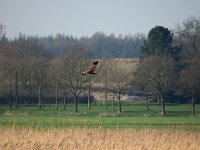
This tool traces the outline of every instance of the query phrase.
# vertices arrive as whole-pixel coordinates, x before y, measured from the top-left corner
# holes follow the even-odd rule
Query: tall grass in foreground
[[[33,149],[31,150],[40,149],[59,149],[68,150],[72,149],[85,150],[104,149],[102,150],[123,149],[129,150],[135,149],[139,150],[142,149],[149,150],[147,149],[160,150],[167,150],[171,149],[176,150],[188,150],[192,149],[195,150],[199,149],[200,141],[200,132],[175,131],[165,130],[156,130],[144,129],[140,130],[132,129],[114,130],[100,129],[80,129],[76,128],[60,129],[54,129],[42,130],[44,129],[37,130],[29,128],[22,129],[10,128],[0,128],[0,149],[12,150],[15,149]]]

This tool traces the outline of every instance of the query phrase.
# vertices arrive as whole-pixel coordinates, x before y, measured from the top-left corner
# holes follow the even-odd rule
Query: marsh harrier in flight
[[[100,61],[94,61],[93,63],[89,68],[89,69],[82,73],[82,75],[93,74],[95,74],[94,71],[96,67],[99,62]]]

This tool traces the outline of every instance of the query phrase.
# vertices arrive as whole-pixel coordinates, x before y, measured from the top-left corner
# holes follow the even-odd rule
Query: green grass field
[[[188,104],[181,105],[177,105],[167,104],[166,107],[167,115],[163,117],[160,113],[160,105],[152,104],[149,106],[150,110],[146,112],[146,106],[141,104],[129,103],[123,103],[122,108],[122,113],[117,113],[117,106],[115,106],[115,112],[113,111],[113,107],[109,104],[107,112],[104,105],[92,105],[91,110],[87,110],[87,105],[79,105],[79,113],[77,114],[73,113],[73,105],[67,105],[66,110],[63,110],[63,106],[59,104],[59,108],[60,109],[56,110],[54,105],[44,105],[40,111],[37,106],[22,106],[18,109],[14,108],[12,111],[8,111],[6,106],[0,106],[0,125],[3,127],[20,127],[43,128],[72,128],[76,127],[81,128],[81,127],[88,128],[135,128],[139,129],[144,128],[151,128],[172,129],[176,129],[191,130],[200,131],[200,105],[196,105],[196,117],[191,117],[191,106]]]

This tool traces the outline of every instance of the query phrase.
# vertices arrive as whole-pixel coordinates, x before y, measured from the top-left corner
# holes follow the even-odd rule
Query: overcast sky
[[[27,35],[37,35],[41,36],[46,35],[54,35],[57,33],[63,33],[67,35],[79,36],[90,36],[99,31],[103,32],[107,34],[114,33],[115,35],[122,34],[124,35],[137,33],[138,32],[148,34],[149,30],[156,25],[161,25],[170,29],[173,29],[178,23],[182,23],[186,19],[191,16],[200,17],[200,0],[0,0],[0,23],[6,26],[6,35],[9,37],[17,37],[20,32],[21,32]]]

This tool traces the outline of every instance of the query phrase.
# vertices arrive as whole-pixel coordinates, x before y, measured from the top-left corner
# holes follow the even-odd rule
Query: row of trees
[[[66,98],[67,92],[74,96],[75,108],[75,112],[78,112],[77,103],[78,95],[81,93],[89,86],[88,77],[83,77],[81,74],[86,67],[88,67],[90,60],[88,51],[84,49],[84,46],[79,43],[75,44],[63,57],[53,59],[46,51],[45,49],[38,44],[38,40],[33,38],[29,38],[21,40],[16,41],[3,41],[3,36],[1,37],[0,56],[0,88],[1,96],[8,96],[9,105],[9,109],[12,109],[12,105],[15,96],[15,102],[17,108],[18,104],[19,97],[38,97],[38,105],[40,109],[42,105],[42,96],[50,97],[55,96],[56,106],[58,110],[58,96],[61,95]]]
[[[91,37],[82,37],[79,39],[72,36],[67,36],[58,33],[55,37],[51,36],[45,37],[27,37],[21,33],[18,38],[11,40],[7,39],[2,25],[0,39],[0,50],[1,56],[0,71],[1,89],[0,87],[1,97],[8,97],[9,105],[10,110],[12,107],[12,101],[15,96],[16,107],[18,107],[18,99],[24,97],[28,97],[30,102],[33,96],[34,97],[38,96],[38,100],[39,108],[41,108],[41,103],[42,96],[56,97],[56,109],[58,106],[58,97],[63,96],[66,100],[66,95],[73,94],[75,101],[75,112],[77,112],[77,96],[91,86],[92,81],[92,77],[83,78],[81,74],[89,65],[91,63],[91,59],[97,58],[101,59],[105,58],[122,57],[139,57],[140,53],[140,48],[145,38],[144,34],[126,35],[128,36],[119,35],[117,38],[113,33],[108,36],[101,32],[97,32]],[[110,66],[110,62],[106,61],[101,61],[101,68],[106,72],[108,64],[108,62]],[[106,77],[99,77],[105,74],[101,74],[96,78],[99,80],[105,80],[99,78],[108,78]]]
[[[82,72],[85,71],[92,62],[90,50],[81,42],[76,42],[68,49],[63,50],[63,55],[59,57],[52,57],[48,52],[46,48],[41,46],[41,45],[37,38],[31,37],[24,37],[20,36],[20,38],[13,41],[8,41],[2,33],[1,37],[0,54],[0,88],[1,100],[4,96],[7,103],[9,103],[9,109],[11,110],[14,102],[18,109],[19,100],[21,103],[23,98],[27,97],[26,103],[31,103],[34,97],[38,99],[38,108],[42,108],[42,103],[44,103],[44,97],[48,97],[50,99],[55,98],[56,109],[58,109],[59,97],[63,97],[64,109],[66,102],[72,95],[74,98],[74,112],[78,113],[78,99],[79,95],[91,88],[91,84],[96,81],[101,82],[102,78],[104,79],[104,74],[108,69],[111,61],[106,61],[102,60],[98,70],[102,71],[96,74],[99,76],[82,76]],[[88,102],[90,102],[91,95],[88,98]],[[90,108],[90,105],[87,107]]]
[[[50,55],[53,57],[58,57],[62,56],[65,52],[70,50],[75,44],[80,43],[86,47],[91,54],[93,58],[106,58],[104,57],[111,58],[136,58],[140,56],[140,47],[142,46],[144,39],[146,39],[145,35],[143,34],[138,33],[133,35],[129,34],[124,36],[121,34],[117,36],[113,34],[107,35],[102,32],[96,32],[95,34],[90,37],[83,37],[79,38],[71,36],[67,36],[64,34],[57,34],[56,36],[38,37],[27,37],[23,34],[19,34],[19,37],[14,41],[22,41],[27,39],[27,38],[31,39],[31,38],[38,41],[38,45],[42,46],[48,53]]]
[[[162,114],[166,114],[165,107],[165,99],[169,99],[177,98],[177,96],[186,97],[191,99],[192,107],[192,114],[195,115],[195,98],[199,97],[200,87],[200,23],[200,19],[192,17],[183,22],[182,26],[178,26],[173,33],[166,28],[161,26],[157,26],[151,29],[148,35],[148,39],[144,43],[143,48],[142,46],[143,60],[139,64],[135,76],[136,86],[145,92],[152,92],[156,94],[159,100],[162,104]]]
[[[200,76],[199,72],[200,64],[199,58],[200,30],[200,19],[192,17],[188,19],[181,25],[177,27],[174,31],[170,31],[166,28],[161,26],[156,26],[150,30],[147,39],[139,38],[140,43],[144,43],[139,53],[142,57],[138,64],[137,68],[134,74],[123,66],[116,66],[115,62],[103,58],[110,56],[111,58],[116,55],[109,55],[110,51],[105,51],[109,47],[115,51],[124,52],[122,47],[126,45],[125,43],[121,48],[113,47],[115,42],[120,45],[120,40],[123,44],[129,39],[130,44],[134,44],[133,36],[127,37],[120,36],[116,38],[114,35],[106,36],[102,33],[96,33],[90,38],[84,38],[76,39],[62,35],[58,35],[55,37],[40,38],[36,37],[28,37],[20,35],[18,39],[8,40],[4,33],[4,27],[1,25],[0,40],[0,91],[1,97],[6,96],[9,102],[9,109],[12,109],[12,101],[15,97],[15,103],[18,108],[19,97],[29,97],[28,101],[30,101],[30,97],[38,97],[38,104],[41,109],[42,97],[55,97],[56,108],[58,109],[58,98],[62,96],[66,105],[66,97],[70,95],[74,97],[74,111],[78,113],[78,96],[88,90],[88,102],[90,101],[90,91],[91,87],[105,91],[105,104],[107,110],[107,96],[108,92],[114,93],[112,98],[117,97],[118,101],[119,111],[121,111],[121,104],[120,100],[122,94],[128,91],[144,91],[145,94],[150,93],[158,97],[158,101],[162,103],[162,113],[165,114],[165,102],[171,100],[178,103],[178,99],[182,99],[191,97],[193,116],[195,113],[195,100],[199,95]],[[98,67],[96,76],[81,76],[82,73],[96,57],[102,58]],[[58,45],[61,45],[59,55],[51,53],[58,51]],[[129,47],[132,53],[136,48]],[[93,48],[91,43],[97,43]],[[90,108],[89,102],[87,107]],[[97,42],[90,42],[93,40]],[[125,54],[129,54],[127,51]]]

